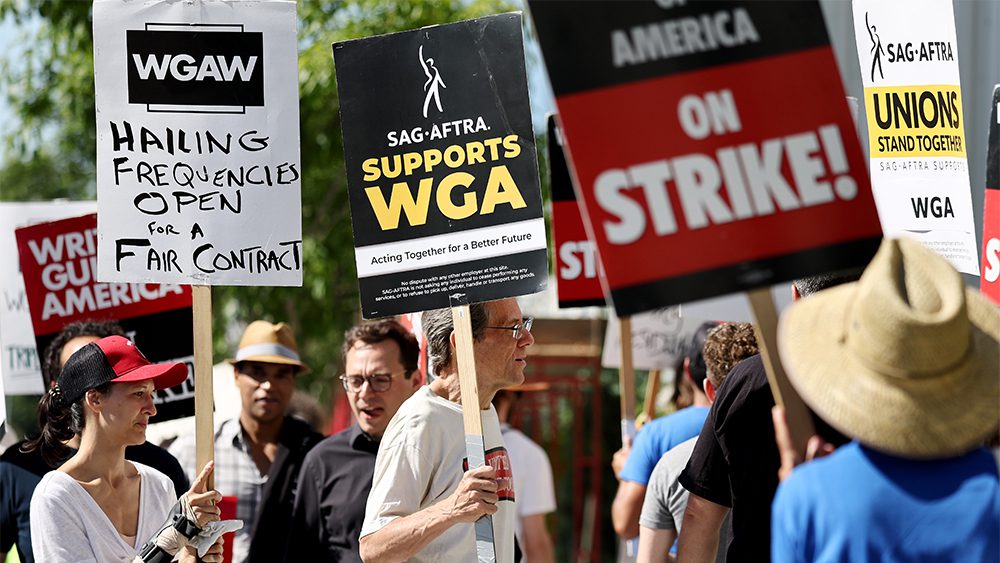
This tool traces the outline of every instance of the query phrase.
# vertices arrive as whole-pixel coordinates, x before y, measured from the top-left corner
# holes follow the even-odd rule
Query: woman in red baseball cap
[[[66,363],[54,387],[38,403],[41,436],[25,445],[26,450],[39,448],[47,462],[56,463],[69,453],[65,442],[78,433],[82,435],[79,450],[58,469],[45,475],[35,490],[30,507],[33,549],[36,560],[48,562],[91,561],[170,561],[180,552],[182,561],[196,562],[192,545],[198,545],[199,534],[210,522],[219,520],[218,493],[205,487],[214,466],[207,464],[188,492],[177,501],[170,479],[152,468],[125,460],[125,446],[143,443],[149,419],[157,413],[153,400],[155,391],[179,385],[187,378],[187,367],[181,363],[151,364],[128,338],[113,335],[81,347]],[[206,551],[201,561],[222,561],[221,538]]]

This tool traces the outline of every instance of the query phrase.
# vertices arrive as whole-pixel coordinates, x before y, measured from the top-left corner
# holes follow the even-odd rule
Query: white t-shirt
[[[438,396],[425,385],[402,405],[390,422],[382,438],[377,456],[372,487],[368,499],[361,537],[377,532],[397,518],[410,515],[441,501],[455,491],[465,471],[466,462],[465,439],[461,406]],[[514,550],[515,502],[510,460],[501,435],[496,411],[491,405],[488,411],[481,411],[487,462],[495,468],[500,482],[498,510],[492,517],[497,563],[513,563]],[[408,561],[416,563],[451,563],[477,560],[474,524],[460,523],[451,527]]]
[[[93,498],[75,479],[60,471],[49,471],[35,488],[30,505],[30,518],[32,546],[36,561],[48,563],[130,563],[138,552],[138,548],[155,534],[165,522],[176,499],[174,487],[169,478],[156,470],[137,462],[131,462],[140,474],[140,500],[136,541],[140,544],[133,547],[124,541],[112,523]]]
[[[509,454],[514,476],[514,491],[517,499],[516,512],[518,517],[516,525],[516,535],[523,551],[525,545],[521,519],[532,515],[547,514],[556,510],[556,503],[553,476],[550,461],[544,449],[520,431],[507,424],[501,424],[502,435]],[[530,563],[525,556],[520,563]]]

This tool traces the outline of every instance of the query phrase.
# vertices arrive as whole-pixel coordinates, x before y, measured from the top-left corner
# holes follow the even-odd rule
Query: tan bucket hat
[[[824,290],[791,306],[781,317],[778,332],[779,351],[791,381],[808,405],[836,429],[877,450],[906,458],[945,458],[969,452],[1000,425],[1000,311],[976,291],[965,287],[959,274],[946,260],[912,239],[886,239],[858,282]]]
[[[306,373],[312,370],[301,361],[293,332],[290,326],[282,322],[275,324],[262,320],[258,320],[251,323],[246,329],[241,339],[235,358],[227,360],[230,364],[234,364],[245,361],[293,365],[299,367],[299,373]]]

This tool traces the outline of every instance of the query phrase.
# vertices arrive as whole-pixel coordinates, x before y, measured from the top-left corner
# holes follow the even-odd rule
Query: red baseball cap
[[[83,397],[88,390],[110,383],[122,383],[152,380],[156,389],[163,389],[175,386],[184,382],[189,372],[185,363],[163,363],[153,364],[140,352],[133,342],[122,336],[113,335],[85,345],[71,356],[62,370],[57,380],[57,386],[65,404],[73,404]]]

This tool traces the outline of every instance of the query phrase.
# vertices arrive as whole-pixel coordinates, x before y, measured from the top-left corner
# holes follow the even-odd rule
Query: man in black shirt
[[[718,549],[726,550],[726,563],[770,562],[770,538],[771,504],[777,488],[780,459],[775,441],[771,410],[775,404],[761,357],[757,355],[738,363],[720,387],[687,466],[678,480],[690,493],[678,545],[678,559],[687,562],[713,562]],[[795,281],[792,288],[794,300],[827,288],[857,280],[860,274],[859,270],[841,274],[817,276]],[[728,546],[718,546],[720,526],[730,509],[732,510],[730,541]],[[838,443],[845,440],[814,416],[817,431],[829,441]]]
[[[357,423],[349,428],[320,442],[305,458],[299,477],[295,498],[292,529],[286,561],[360,562],[359,537],[365,514],[366,501],[371,487],[379,440],[399,407],[421,384],[417,371],[419,347],[414,335],[395,320],[384,319],[355,326],[346,332],[343,350],[346,373],[341,378]]]

